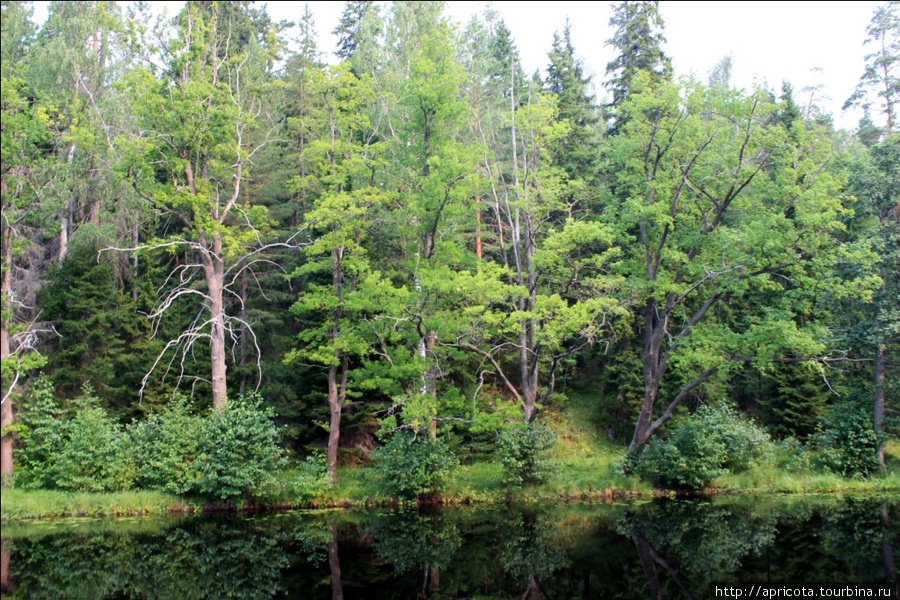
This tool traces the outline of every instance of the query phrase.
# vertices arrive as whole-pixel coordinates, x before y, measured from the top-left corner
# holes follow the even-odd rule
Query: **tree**
[[[900,135],[894,133],[881,143],[872,147],[868,153],[851,168],[847,190],[858,198],[855,217],[850,226],[850,236],[871,243],[877,257],[874,267],[877,277],[877,288],[870,302],[863,303],[862,312],[851,310],[853,322],[848,324],[841,336],[851,344],[852,349],[862,357],[872,357],[873,425],[880,438],[877,453],[879,470],[884,473],[884,423],[886,400],[890,391],[896,394],[895,377],[887,378],[886,373],[892,372],[890,357],[896,354],[900,345],[900,305],[898,299],[900,256],[896,241],[900,236],[900,158]]]
[[[773,123],[773,107],[762,92],[747,94],[721,89],[708,90],[695,82],[651,86],[646,75],[636,80],[631,96],[621,108],[627,124],[612,142],[613,164],[618,174],[616,210],[620,231],[630,241],[624,266],[632,301],[641,308],[638,328],[643,338],[643,398],[628,453],[634,456],[673,415],[682,402],[699,391],[703,384],[739,365],[809,360],[824,353],[821,326],[796,316],[797,311],[809,310],[808,292],[816,278],[831,280],[828,269],[840,247],[830,242],[841,227],[839,219],[845,211],[838,198],[836,179],[823,167],[830,151],[820,130],[795,122],[797,141],[789,144],[784,128]],[[752,305],[752,297],[765,292],[768,305]],[[729,314],[724,305],[745,307],[749,310]],[[663,411],[656,405],[665,398]]]
[[[343,61],[351,60],[359,44],[359,38],[364,19],[376,8],[372,0],[350,0],[345,3],[344,10],[338,24],[332,32],[334,35],[338,36],[338,48],[335,52],[336,56]]]
[[[301,154],[310,174],[294,177],[293,188],[310,192],[315,202],[306,217],[310,227],[320,235],[304,249],[309,261],[294,272],[293,277],[306,276],[312,279],[291,310],[305,317],[306,327],[300,336],[302,347],[289,353],[285,361],[294,362],[302,359],[327,368],[327,387],[330,418],[328,428],[327,469],[333,483],[337,482],[337,465],[342,413],[351,387],[351,360],[357,362],[371,354],[364,333],[368,325],[366,317],[378,312],[377,275],[371,273],[364,244],[372,224],[370,215],[391,197],[374,184],[372,174],[383,150],[377,144],[369,144],[370,125],[363,108],[375,99],[370,80],[358,78],[346,63],[315,72],[310,81],[310,96],[318,100],[311,108],[309,119],[315,121],[321,137],[310,141]],[[364,375],[360,387],[373,387],[365,382]],[[317,283],[324,274],[325,282]]]
[[[856,89],[844,106],[844,111],[855,104],[869,108],[868,91],[873,90],[881,98],[882,110],[886,118],[886,130],[888,134],[895,132],[896,122],[895,106],[900,95],[900,27],[900,2],[892,0],[877,8],[867,29],[867,38],[863,44],[876,46],[874,52],[866,56],[867,66]]]
[[[581,61],[576,57],[570,34],[570,25],[567,20],[562,37],[556,32],[549,56],[550,61],[544,86],[545,91],[556,95],[558,119],[568,125],[568,130],[553,152],[553,165],[565,171],[563,196],[570,202],[584,201],[598,196],[602,187],[599,180],[600,143],[600,133],[597,126],[599,119],[598,108],[590,91],[590,77],[585,75]]]
[[[622,125],[622,116],[618,114],[618,110],[631,95],[636,77],[643,72],[651,86],[670,79],[673,73],[670,59],[662,52],[664,22],[660,14],[658,1],[624,1],[614,6],[609,25],[614,29],[613,37],[607,41],[607,45],[611,45],[617,53],[616,58],[608,63],[606,71],[607,79],[604,85],[612,95],[609,105],[613,113],[614,122],[610,133],[616,133]]]
[[[223,408],[227,397],[226,375],[227,365],[226,331],[236,340],[236,331],[250,325],[227,311],[227,298],[240,296],[230,287],[259,259],[265,247],[260,233],[266,225],[265,209],[248,202],[246,189],[255,153],[268,142],[274,130],[261,110],[278,48],[277,28],[244,4],[212,3],[189,3],[177,18],[178,32],[166,45],[166,70],[157,74],[141,67],[129,74],[128,83],[140,128],[134,138],[119,141],[128,152],[119,166],[138,194],[175,226],[136,250],[166,249],[185,252],[184,264],[176,264],[168,276],[174,283],[162,297],[151,316],[158,321],[180,298],[198,298],[201,308],[192,326],[167,344],[154,369],[170,349],[180,353],[182,369],[195,341],[209,339],[213,406]],[[202,280],[205,290],[195,284]]]
[[[29,9],[23,2],[4,2],[2,6],[2,75],[0,79],[0,107],[2,111],[2,136],[0,144],[0,243],[2,250],[0,293],[0,364],[2,404],[2,462],[0,469],[3,487],[12,485],[14,430],[13,402],[19,381],[26,372],[43,365],[43,358],[37,351],[39,328],[35,323],[38,313],[33,311],[30,300],[35,291],[34,280],[39,279],[27,259],[32,240],[44,225],[41,193],[48,175],[52,175],[46,151],[50,137],[47,108],[37,102],[28,101],[29,92],[24,76],[24,60],[33,35]]]

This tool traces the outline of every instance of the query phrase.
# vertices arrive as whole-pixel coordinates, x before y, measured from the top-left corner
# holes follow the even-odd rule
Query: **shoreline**
[[[739,489],[720,486],[697,490],[667,490],[663,489],[641,490],[611,488],[552,494],[542,494],[529,490],[508,494],[445,494],[430,499],[406,500],[379,497],[359,498],[325,498],[304,502],[245,502],[238,504],[207,503],[199,499],[184,498],[157,492],[131,492],[99,493],[9,489],[3,491],[2,524],[35,522],[59,519],[173,517],[191,517],[201,515],[255,515],[307,510],[366,510],[408,507],[428,508],[510,504],[556,503],[561,504],[604,504],[661,498],[681,499],[690,498],[710,498],[718,496],[823,495],[887,495],[900,494],[900,483],[895,476],[887,479],[847,480],[843,486],[819,488],[813,487],[787,490],[770,487]],[[35,501],[45,506],[44,510],[28,510],[28,504]]]

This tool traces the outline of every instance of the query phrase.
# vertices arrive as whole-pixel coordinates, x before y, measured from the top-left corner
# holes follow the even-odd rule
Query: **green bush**
[[[16,433],[17,437],[15,451],[15,484],[27,488],[39,488],[48,489],[56,487],[54,480],[54,457],[59,451],[62,441],[60,424],[69,417],[60,405],[49,380],[45,377],[39,377],[34,382],[23,399],[22,408]]]
[[[17,479],[24,487],[62,489],[66,490],[97,492],[126,490],[132,486],[134,477],[134,463],[131,445],[118,424],[99,406],[90,386],[85,384],[81,396],[73,401],[74,413],[64,410],[55,396],[51,385],[44,379],[38,379],[24,404],[17,453],[18,470]]]
[[[393,435],[388,443],[373,452],[374,465],[373,470],[378,482],[378,488],[381,493],[401,499],[424,499],[439,493],[452,479],[459,462],[442,439],[432,440],[426,436],[418,436],[408,432],[398,432]]]
[[[874,430],[872,418],[867,408],[851,402],[846,402],[831,408],[820,420],[818,431],[814,439],[814,443],[821,453],[821,459],[825,467],[835,473],[846,476],[865,476],[877,470],[878,464],[876,450],[881,437]]]
[[[764,430],[729,407],[710,408],[704,405],[684,423],[677,427],[670,437],[664,440],[657,438],[650,441],[636,459],[635,472],[641,477],[658,485],[680,488],[699,489],[708,485],[713,481],[730,470],[737,472],[749,468],[772,454],[773,445],[769,436]]]
[[[133,422],[129,430],[134,450],[136,469],[135,482],[139,488],[163,490],[177,494],[185,494],[198,485],[199,473],[198,466],[199,446],[203,423],[202,417],[191,412],[188,400],[179,397],[161,413],[150,415],[146,420]]]
[[[779,468],[789,471],[798,472],[811,471],[813,466],[808,446],[793,437],[787,437],[780,441],[776,447],[776,453],[778,457]]]
[[[95,404],[96,400],[93,396],[86,395],[76,401],[76,412],[74,417],[60,423],[60,436],[62,440],[58,452],[54,457],[53,480],[59,489],[97,492],[126,490],[131,488],[135,472],[132,448],[121,427],[111,419],[105,410]]]
[[[223,409],[215,410],[205,419],[199,436],[197,467],[199,476],[192,490],[203,496],[230,502],[253,496],[267,485],[276,472],[284,464],[284,452],[280,445],[280,435],[272,419],[272,411],[263,407],[259,396],[254,394],[230,400]]]
[[[650,441],[637,458],[635,471],[641,478],[661,486],[681,488],[701,489],[728,471],[723,466],[726,459],[726,448],[722,441],[708,435],[699,427],[692,423],[679,426],[668,439],[662,440],[657,438]]]
[[[555,466],[546,453],[552,446],[556,436],[543,424],[526,424],[518,421],[514,426],[508,428],[500,435],[498,448],[503,469],[504,484],[509,487],[520,487],[527,483],[543,483],[554,471]]]
[[[772,455],[773,446],[771,438],[767,432],[753,421],[745,417],[729,406],[710,407],[705,405],[700,407],[693,418],[698,422],[696,426],[707,432],[707,434],[725,445],[725,459],[722,466],[733,472],[739,472],[750,468]]]
[[[309,456],[294,469],[281,472],[277,478],[271,478],[260,488],[258,496],[265,501],[274,503],[305,504],[324,498],[332,488],[324,454],[318,452]]]

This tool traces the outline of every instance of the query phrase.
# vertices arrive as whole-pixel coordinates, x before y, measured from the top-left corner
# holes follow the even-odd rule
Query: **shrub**
[[[60,425],[67,417],[54,393],[52,386],[46,377],[38,377],[23,400],[20,421],[17,425],[16,460],[15,478],[16,484],[26,488],[42,488],[47,489],[55,487],[53,479],[54,456],[58,453],[62,441]]]
[[[520,487],[527,483],[541,483],[554,473],[555,466],[547,455],[547,451],[552,447],[555,436],[545,424],[526,424],[518,421],[514,426],[504,430],[499,439],[499,446],[500,460],[503,468],[504,484],[510,487]]]
[[[707,432],[707,434],[723,443],[725,447],[725,458],[722,466],[734,472],[738,472],[748,469],[772,454],[772,441],[768,433],[760,426],[753,421],[743,416],[729,406],[721,406],[715,407],[701,406],[695,414],[696,426]]]
[[[87,388],[85,396],[76,400],[77,409],[74,417],[60,423],[60,434],[61,442],[55,455],[52,476],[55,486],[61,489],[97,492],[126,490],[132,486],[135,471],[132,448],[121,427],[111,419],[104,409],[95,404],[96,400]]]
[[[183,495],[198,485],[199,473],[198,462],[200,437],[203,429],[203,418],[191,412],[189,403],[184,397],[179,397],[161,413],[150,415],[146,420],[133,422],[129,429],[130,435],[134,449],[136,468],[135,482],[138,487],[149,489],[157,489]]]
[[[225,501],[236,501],[253,495],[267,483],[277,470],[283,466],[284,458],[279,433],[272,419],[272,411],[264,408],[258,394],[232,399],[221,409],[213,411],[205,420],[199,435],[197,467],[199,476],[192,490],[204,496]]]
[[[832,407],[820,420],[818,431],[814,439],[815,446],[821,451],[821,459],[825,467],[835,473],[846,476],[865,476],[878,469],[877,447],[881,437],[874,430],[872,418],[867,409],[854,403],[848,402]]]
[[[426,436],[418,436],[408,432],[398,432],[393,435],[388,443],[373,452],[374,473],[379,482],[379,491],[387,495],[402,499],[421,499],[438,494],[451,480],[459,462],[442,439],[432,440]]]
[[[679,426],[667,440],[654,439],[649,442],[638,457],[635,471],[641,478],[662,486],[695,489],[701,489],[728,471],[722,466],[726,459],[726,451],[724,443],[705,432],[694,424],[689,423]]]
[[[131,446],[119,425],[98,405],[90,385],[84,386],[80,397],[73,401],[74,414],[62,409],[48,381],[40,378],[35,383],[24,405],[20,430],[20,444],[17,456],[19,471],[17,478],[24,487],[45,488],[97,492],[127,490],[133,485],[134,465]]]
[[[283,502],[293,504],[306,504],[322,498],[331,490],[330,479],[327,472],[326,458],[320,451],[310,455],[293,470],[283,471],[278,478],[270,478],[259,491],[259,497],[265,501],[274,503]]]
[[[730,470],[737,471],[749,468],[771,453],[773,446],[770,438],[764,430],[729,407],[712,408],[703,406],[665,440],[657,438],[650,441],[636,459],[635,470],[639,476],[658,485],[681,488],[700,489]]]

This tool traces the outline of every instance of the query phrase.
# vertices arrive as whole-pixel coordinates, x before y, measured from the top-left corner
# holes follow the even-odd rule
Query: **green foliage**
[[[458,461],[442,439],[433,440],[407,432],[396,432],[388,443],[373,452],[374,472],[379,481],[378,488],[381,493],[403,499],[424,499],[441,491],[451,480],[458,465]]]
[[[287,503],[293,505],[304,505],[323,498],[331,491],[332,487],[327,471],[326,457],[322,454],[317,452],[308,456],[296,468],[286,470],[266,480],[258,490],[256,495],[261,499],[267,502],[278,503]]]
[[[94,382],[102,406],[113,408],[118,417],[122,411],[135,412],[140,409],[133,405],[134,389],[150,365],[145,350],[141,347],[149,337],[149,326],[147,318],[137,312],[140,308],[117,280],[116,267],[108,254],[98,255],[98,246],[90,244],[73,250],[59,268],[51,270],[51,280],[39,293],[38,300],[44,311],[43,316],[53,322],[59,334],[48,370],[55,388],[64,394],[75,393],[85,381]]]
[[[204,425],[202,417],[191,412],[189,401],[179,396],[175,401],[165,408],[163,412],[150,415],[146,420],[133,422],[129,429],[134,450],[136,470],[135,482],[138,487],[163,490],[177,494],[186,494],[196,485],[199,474],[197,470],[197,459],[199,455],[199,445]]]
[[[56,486],[62,489],[99,492],[130,489],[134,476],[134,464],[130,445],[121,428],[98,404],[89,386],[84,387],[84,396],[76,400],[76,411],[73,417],[60,425],[60,445],[58,453],[54,457],[54,478]]]
[[[682,425],[665,441],[655,437],[641,452],[635,470],[640,477],[658,485],[694,489],[701,489],[728,471],[721,466],[726,456],[724,445],[721,441],[705,436],[703,430],[689,425]]]
[[[832,408],[821,418],[819,431],[815,437],[815,445],[821,452],[821,459],[826,468],[836,473],[847,476],[865,476],[877,470],[878,462],[876,451],[881,436],[874,430],[871,414],[861,406],[852,402],[845,402]]]
[[[732,471],[737,472],[748,469],[762,461],[772,448],[772,441],[764,429],[751,420],[745,418],[729,406],[710,407],[705,405],[697,411],[695,418],[699,421],[698,425],[709,437],[719,440],[724,444],[726,457],[723,466]]]
[[[19,422],[16,426],[17,432],[16,458],[17,468],[15,475],[16,484],[28,488],[47,488],[54,487],[52,475],[53,458],[61,443],[59,426],[66,415],[55,395],[50,381],[43,376],[34,381],[24,398]]]
[[[134,478],[134,463],[131,447],[121,429],[98,404],[89,385],[84,387],[82,396],[74,401],[75,412],[70,415],[60,407],[49,384],[44,380],[38,380],[26,401],[21,428],[21,449],[19,457],[21,483],[28,487],[45,487],[76,491],[104,492],[130,489]]]
[[[770,437],[761,427],[742,417],[733,409],[726,406],[713,408],[703,406],[667,439],[654,438],[638,457],[635,469],[638,475],[656,484],[679,488],[700,489],[730,470],[735,472],[747,469],[761,461],[772,448]]]
[[[278,430],[272,419],[272,411],[263,407],[261,398],[255,394],[235,399],[219,410],[214,410],[204,423],[199,438],[197,468],[200,475],[192,490],[204,496],[224,501],[235,501],[252,495],[272,477],[274,472],[282,465],[284,458]]]
[[[548,456],[548,450],[552,447],[556,436],[544,423],[517,423],[512,427],[507,428],[500,436],[498,447],[504,475],[504,482],[507,487],[519,487],[528,483],[542,483],[555,472],[555,465]]]

